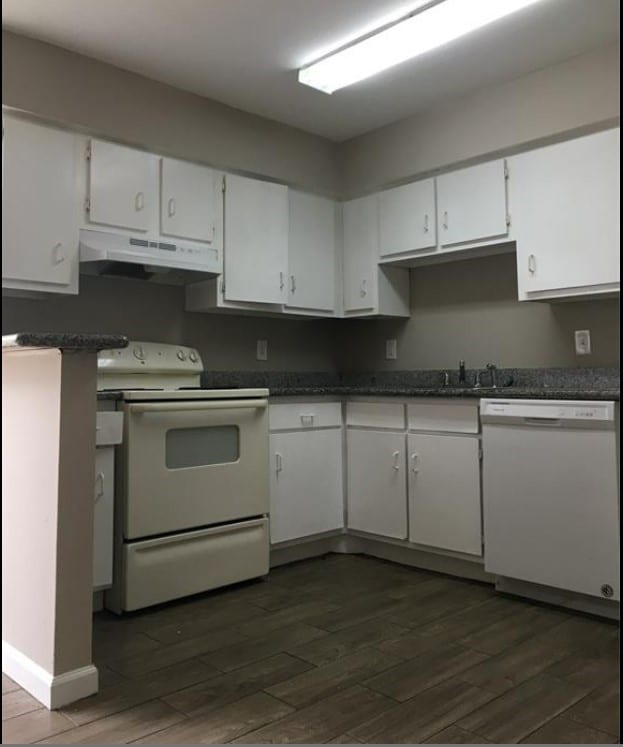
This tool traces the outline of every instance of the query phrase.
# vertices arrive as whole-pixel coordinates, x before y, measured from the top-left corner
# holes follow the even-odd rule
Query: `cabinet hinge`
[[[90,207],[91,207],[89,198],[86,198],[85,201],[85,210],[86,212],[90,212]]]
[[[509,175],[509,170],[507,162],[505,160],[504,165],[504,176],[508,181]]]

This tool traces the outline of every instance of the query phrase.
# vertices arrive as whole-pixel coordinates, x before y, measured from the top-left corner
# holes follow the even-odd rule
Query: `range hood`
[[[126,234],[82,229],[80,233],[79,251],[80,255],[80,273],[85,274],[135,278],[163,284],[183,285],[217,275],[222,273],[218,250],[192,242],[181,242],[174,239],[166,240],[159,238],[138,237]]]

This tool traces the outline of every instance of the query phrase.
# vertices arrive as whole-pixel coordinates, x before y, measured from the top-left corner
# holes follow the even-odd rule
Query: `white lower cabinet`
[[[271,545],[343,528],[343,481],[342,436],[340,405],[336,403],[326,403],[310,414],[310,408],[298,405],[271,405],[271,426],[287,428],[305,428],[297,431],[272,432],[270,436],[270,468],[271,486],[270,509],[270,529]],[[321,427],[328,424],[334,427]]]
[[[470,436],[435,434],[408,434],[409,481],[409,540],[414,543],[475,555],[482,556],[479,438]]]
[[[349,429],[347,435],[347,528],[397,539],[407,539],[407,492],[405,446],[405,438],[404,433]]]

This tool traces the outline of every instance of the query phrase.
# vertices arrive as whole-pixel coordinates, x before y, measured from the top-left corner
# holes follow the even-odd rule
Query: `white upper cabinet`
[[[513,234],[517,242],[518,291],[520,300],[606,294],[620,291],[620,185],[619,174],[620,152],[620,129],[617,128],[524,153],[509,159],[509,195],[513,224]]]
[[[218,201],[216,199],[216,194],[221,185],[217,181],[217,174],[209,168],[186,162],[165,158],[161,158],[161,205],[160,209],[161,223],[161,234],[169,236],[188,239],[213,244],[215,240]]]
[[[488,241],[498,238],[502,241],[508,234],[508,221],[505,164],[504,160],[497,160],[441,175],[437,179],[438,229],[439,243],[442,247],[471,242]]]
[[[293,309],[300,309],[324,312],[334,312],[336,303],[335,292],[336,236],[336,203],[331,200],[289,189],[288,293],[287,306]]]
[[[288,190],[285,186],[233,175],[227,175],[224,199],[224,299],[229,301],[271,304],[285,304],[288,297]]]
[[[381,258],[427,249],[435,249],[437,241],[435,198],[435,184],[433,179],[427,179],[384,191],[379,194],[379,252]]]
[[[343,203],[343,256],[344,288],[343,307],[345,311],[373,310],[377,303],[377,286],[375,281],[378,259],[378,195],[372,195]]]
[[[2,245],[2,278],[4,288],[70,293],[78,293],[78,254],[82,199],[80,187],[80,169],[85,140],[78,135],[7,116],[3,122]]]
[[[89,179],[89,200],[88,215],[91,223],[128,229],[143,232],[158,230],[159,201],[158,196],[158,157],[153,154],[107,142],[92,139],[91,144]]]

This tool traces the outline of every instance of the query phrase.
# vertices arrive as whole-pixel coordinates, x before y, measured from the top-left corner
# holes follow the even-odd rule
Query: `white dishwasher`
[[[620,600],[619,568],[618,406],[613,402],[591,401],[482,399],[481,404],[483,459],[484,557],[486,571],[500,576],[612,600]]]

